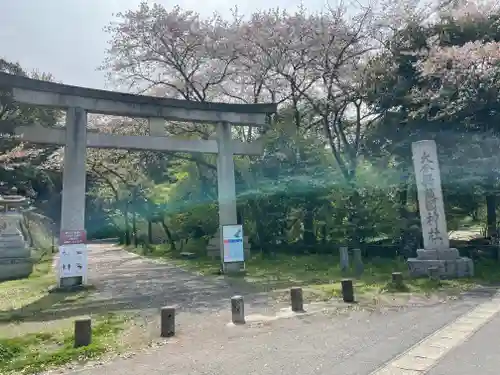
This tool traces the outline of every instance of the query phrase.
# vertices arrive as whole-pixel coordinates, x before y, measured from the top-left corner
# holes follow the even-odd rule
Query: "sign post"
[[[80,279],[78,285],[83,285],[87,284],[87,275],[88,257],[86,241],[86,232],[83,230],[66,230],[60,232],[58,268],[58,287],[64,287],[62,279],[69,278],[76,278]]]
[[[223,271],[229,270],[232,271],[240,271],[245,269],[243,233],[243,229],[242,225],[222,225],[223,249]]]

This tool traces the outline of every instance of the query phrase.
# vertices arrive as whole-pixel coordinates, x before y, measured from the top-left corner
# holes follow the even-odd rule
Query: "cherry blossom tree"
[[[31,106],[14,102],[10,92],[0,90],[0,143],[0,182],[1,186],[17,187],[20,194],[33,197],[39,205],[41,200],[52,200],[53,193],[57,182],[53,182],[53,176],[42,167],[47,165],[53,167],[52,156],[58,147],[34,145],[25,142],[21,142],[12,135],[14,128],[16,124],[29,124],[36,123],[46,126],[53,126],[60,120],[62,113],[57,110]],[[44,80],[53,80],[52,75],[38,72],[26,72],[19,64],[0,59],[0,72]]]
[[[500,91],[500,42],[483,42],[478,40],[473,42],[468,42],[460,46],[443,46],[435,45],[430,48],[426,55],[416,63],[417,71],[423,79],[433,81],[426,91],[414,93],[418,101],[425,101],[429,107],[434,110],[429,114],[437,119],[459,119],[466,120],[476,116],[483,111],[489,112],[498,106]]]
[[[120,14],[117,22],[108,29],[113,37],[105,66],[116,79],[133,87],[136,91],[200,101],[213,100],[232,102],[254,103],[271,101],[280,105],[280,113],[290,118],[294,128],[290,134],[320,139],[332,152],[345,180],[356,191],[356,175],[363,147],[363,134],[381,114],[374,107],[367,105],[367,76],[370,69],[370,57],[384,47],[387,35],[393,33],[386,25],[390,25],[382,10],[392,5],[391,12],[397,14],[399,9],[407,9],[414,5],[411,1],[405,2],[406,8],[399,7],[387,0],[382,8],[382,3],[346,7],[342,4],[325,8],[322,12],[309,12],[304,7],[292,12],[275,9],[255,12],[245,18],[234,12],[232,20],[227,21],[216,15],[208,19],[203,19],[195,13],[182,10],[178,7],[168,10],[159,5],[150,6],[145,2],[136,10]],[[256,130],[249,127],[239,134],[243,139],[252,140],[259,134]],[[199,132],[199,127],[182,126],[182,133]],[[302,156],[298,142],[294,155],[299,162]],[[208,137],[212,129],[202,128],[202,137]]]
[[[108,57],[103,67],[110,70],[110,78],[128,85],[138,91],[149,92],[170,97],[201,101],[210,100],[214,91],[213,87],[219,85],[226,77],[230,65],[236,58],[227,23],[216,15],[209,19],[201,19],[199,15],[191,11],[184,11],[178,6],[169,11],[159,4],[150,5],[144,0],[137,10],[131,10],[117,15],[118,20],[110,25],[107,30],[112,36],[111,45],[108,51]]]
[[[454,181],[453,187],[463,191],[471,186],[486,192],[490,233],[495,224],[494,209],[494,196],[498,163],[495,156],[499,145],[497,140],[499,113],[499,49],[500,34],[498,30],[500,15],[498,6],[491,1],[454,1],[440,4],[438,11],[425,21],[413,22],[394,35],[383,54],[372,60],[373,69],[371,78],[372,92],[370,100],[384,115],[371,137],[374,148],[384,151],[398,165],[411,171],[410,143],[423,137],[436,139],[442,154],[444,181]]]

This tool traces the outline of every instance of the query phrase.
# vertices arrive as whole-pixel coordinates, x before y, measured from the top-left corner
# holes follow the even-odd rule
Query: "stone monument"
[[[410,276],[429,276],[429,268],[438,268],[439,276],[444,278],[465,277],[473,276],[474,272],[473,262],[470,258],[460,257],[458,250],[450,247],[445,214],[436,144],[432,139],[412,143],[412,154],[417,186],[419,207],[423,239],[424,249],[417,249],[417,258],[408,258]]]
[[[0,196],[0,280],[6,280],[27,277],[33,272],[33,264],[31,256],[31,250],[27,245],[21,231],[21,224],[22,216],[21,209],[26,203],[26,198],[21,196],[14,195],[8,196]]]

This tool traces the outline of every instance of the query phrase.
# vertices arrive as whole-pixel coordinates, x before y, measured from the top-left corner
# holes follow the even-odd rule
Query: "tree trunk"
[[[494,194],[487,194],[486,197],[487,220],[487,234],[486,232],[487,237],[490,237],[496,233],[496,224],[497,220],[496,215],[496,195]]]
[[[241,211],[242,211],[241,209],[237,209],[237,224],[243,225],[244,224],[243,220],[243,216]]]
[[[257,243],[260,248],[261,252],[264,253],[268,252],[269,249],[265,246],[265,228],[262,223],[262,220],[260,220],[260,212],[257,201],[251,201],[250,200],[249,205],[251,209],[253,220],[255,220],[256,228],[256,237]]]
[[[406,183],[399,187],[397,194],[398,198],[399,212],[399,216],[401,221],[399,245],[403,256],[408,259],[410,251],[409,246],[408,240],[409,238],[408,234],[409,230],[408,213],[407,209],[408,193],[408,187]]]
[[[403,220],[407,218],[407,212],[408,192],[408,188],[407,184],[404,184],[404,185],[400,187],[398,192],[399,210],[400,216]]]
[[[164,221],[163,219],[161,222],[162,227],[169,242],[170,243],[171,251],[176,251],[176,247],[175,242],[171,233],[168,227]]]
[[[398,192],[399,215],[402,223],[400,231],[400,235],[399,254],[402,255],[405,260],[416,255],[416,250],[423,247],[423,239],[420,226],[416,226],[415,223],[418,222],[418,210],[416,215],[410,212],[407,207],[409,198],[409,185],[406,183],[401,186]],[[418,197],[417,199],[417,211],[418,209]]]
[[[305,206],[305,211],[303,223],[304,227],[303,239],[305,245],[312,246],[316,244],[316,238],[314,230],[314,205],[311,204],[309,199]]]
[[[125,243],[128,247],[131,243],[130,228],[129,222],[128,202],[126,202],[124,208],[124,214],[125,234]]]
[[[138,247],[138,238],[137,231],[136,214],[135,209],[133,209],[132,212],[132,230],[134,241],[134,246],[137,247]]]
[[[359,193],[354,186],[354,190],[349,200],[348,220],[349,224],[349,235],[351,246],[354,248],[358,248],[361,244],[363,235],[362,230],[360,227],[360,208],[360,200],[361,198]]]
[[[149,244],[152,244],[153,243],[152,226],[152,221],[150,220],[148,220],[148,240]]]

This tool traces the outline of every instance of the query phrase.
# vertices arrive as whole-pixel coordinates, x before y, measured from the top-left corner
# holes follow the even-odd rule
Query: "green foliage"
[[[233,137],[243,141],[263,141],[265,153],[260,157],[234,156],[239,218],[255,250],[264,252],[331,253],[329,245],[342,243],[369,248],[374,242],[402,247],[408,234],[420,237],[411,156],[411,142],[423,139],[437,140],[449,229],[457,229],[468,216],[474,221],[483,219],[484,196],[498,193],[499,183],[498,68],[499,8],[471,13],[456,4],[440,11],[431,21],[401,13],[401,22],[381,39],[372,31],[381,19],[360,9],[359,17],[343,19],[342,12],[309,16],[303,9],[294,14],[283,12],[258,12],[247,21],[227,22],[217,18],[203,21],[191,12],[142,4],[137,10],[118,15],[118,22],[109,28],[113,47],[108,53],[107,67],[118,75],[125,74],[138,91],[144,82],[157,95],[173,96],[191,100],[226,100],[254,103],[271,100],[280,103],[279,111],[266,129],[235,126]],[[166,242],[177,251],[182,241],[196,240],[199,246],[217,231],[218,224],[216,156],[92,149],[88,153],[87,229],[90,237],[118,237],[124,242]],[[55,197],[60,190],[60,174],[25,166],[5,173],[9,181],[28,180],[40,197],[50,191]],[[90,125],[108,134],[148,135],[145,120],[93,116]],[[213,125],[165,122],[165,135],[188,139],[214,139]],[[35,118],[52,124],[57,115],[14,106],[6,92],[5,104],[24,121]],[[18,65],[2,62],[2,70],[26,75]],[[193,47],[178,43],[177,31],[189,36]],[[58,209],[58,198],[44,199],[45,209]],[[146,74],[159,69],[161,81],[155,81]],[[130,57],[130,40],[135,41],[133,60],[122,60]],[[155,26],[164,25],[161,41]],[[176,56],[192,56],[184,62],[176,61]],[[228,68],[212,74],[215,66]],[[176,77],[187,77],[181,86]],[[242,86],[242,93],[233,92],[233,88]],[[480,70],[481,56],[488,56]],[[294,33],[280,33],[291,27]],[[156,61],[166,61],[160,69]],[[268,57],[257,61],[254,55]],[[142,71],[147,77],[135,76]]]

